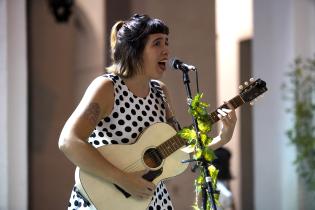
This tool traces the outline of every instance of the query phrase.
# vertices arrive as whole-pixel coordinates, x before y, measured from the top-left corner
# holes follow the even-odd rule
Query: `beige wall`
[[[26,11],[26,0],[16,1],[1,0],[0,3],[0,178],[0,210],[23,210],[27,208],[28,201],[27,200],[28,196],[27,191],[28,184],[27,179],[28,171],[27,157],[28,153],[27,148],[27,104],[28,100],[27,95],[27,66]]]
[[[61,24],[57,24],[50,12],[46,1],[34,0],[30,2],[30,17],[29,21],[30,29],[29,34],[30,44],[30,66],[29,75],[31,83],[30,86],[30,123],[29,127],[30,131],[30,154],[29,158],[30,166],[30,209],[34,210],[39,209],[64,209],[66,208],[74,180],[74,167],[59,150],[57,145],[59,134],[63,125],[73,110],[84,91],[92,79],[103,72],[104,60],[103,52],[104,46],[104,20],[103,18],[104,2],[100,0],[89,1],[89,5],[84,1],[75,1],[76,5],[73,11],[73,15],[68,23]]]

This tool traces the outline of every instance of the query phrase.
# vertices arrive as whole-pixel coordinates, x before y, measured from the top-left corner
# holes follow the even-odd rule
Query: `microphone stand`
[[[212,207],[213,210],[217,210],[214,197],[214,192],[213,188],[210,174],[208,168],[209,163],[202,157],[201,159],[184,161],[182,162],[190,162],[197,161],[198,165],[201,166],[205,176],[205,182],[202,187],[202,202],[203,210],[206,210],[207,205],[208,193],[209,195],[210,203]],[[183,81],[186,91],[187,97],[187,101],[190,108],[191,106],[192,96],[190,87],[190,83],[189,74],[188,76],[189,69],[184,67],[181,68],[181,69],[183,73]],[[201,141],[199,129],[197,120],[192,116],[193,125],[196,133],[197,135],[197,141],[199,145],[202,150],[204,149],[203,145]]]

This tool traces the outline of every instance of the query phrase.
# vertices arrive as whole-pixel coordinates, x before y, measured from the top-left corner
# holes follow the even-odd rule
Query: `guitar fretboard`
[[[157,149],[162,156],[163,160],[164,159],[170,155],[174,152],[176,151],[187,143],[187,142],[179,137],[179,136],[176,135],[174,136],[157,147]]]
[[[186,145],[187,142],[179,137],[179,136],[176,135],[174,136],[163,143],[157,147],[157,149],[162,156],[163,160],[164,159],[183,146]],[[239,95],[235,97],[228,101],[232,105],[234,109],[238,108],[240,106],[245,103],[241,97]],[[219,121],[218,112],[215,110],[209,114],[209,119],[210,117],[211,124],[213,124]],[[225,103],[218,108],[225,108],[229,109],[227,105]]]
[[[228,101],[233,107],[235,109],[239,107],[240,106],[245,103],[241,97],[241,95],[240,97],[239,95],[235,97]],[[210,113],[209,116],[211,123],[212,124],[214,124],[220,120],[220,118],[216,115],[220,114],[216,111],[217,109],[216,110]],[[224,108],[229,109],[229,107],[225,104],[224,104],[217,108],[219,109]]]

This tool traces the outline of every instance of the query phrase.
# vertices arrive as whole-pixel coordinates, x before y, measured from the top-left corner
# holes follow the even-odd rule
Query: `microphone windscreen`
[[[182,62],[176,58],[171,58],[169,61],[169,67],[172,69],[179,69],[179,66]]]

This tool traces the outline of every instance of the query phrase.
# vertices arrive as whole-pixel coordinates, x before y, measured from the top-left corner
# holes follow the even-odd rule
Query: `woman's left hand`
[[[231,140],[235,127],[237,119],[236,115],[235,110],[231,104],[226,102],[224,103],[230,108],[228,109],[225,108],[217,109],[218,114],[219,112],[218,116],[221,120],[223,125],[222,126],[220,133],[221,140],[225,143],[229,142]]]

